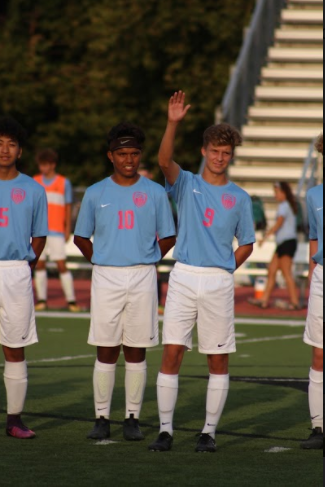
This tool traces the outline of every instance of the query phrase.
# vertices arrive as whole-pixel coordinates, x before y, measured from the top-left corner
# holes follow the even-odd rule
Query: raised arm
[[[179,91],[174,94],[169,101],[168,114],[168,121],[166,131],[163,138],[159,152],[159,164],[169,184],[173,186],[177,180],[180,172],[180,166],[173,160],[175,141],[178,125],[185,117],[191,106],[189,105],[185,106],[185,93]]]

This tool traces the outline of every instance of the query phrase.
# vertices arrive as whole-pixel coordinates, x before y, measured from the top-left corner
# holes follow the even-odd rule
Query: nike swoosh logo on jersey
[[[317,210],[318,212],[324,209],[323,208],[322,206],[321,208],[317,208]]]
[[[200,192],[195,189],[194,188],[193,193],[202,195],[203,193]]]
[[[106,207],[111,206],[111,204],[107,204],[103,205],[102,203],[101,208],[105,208]]]

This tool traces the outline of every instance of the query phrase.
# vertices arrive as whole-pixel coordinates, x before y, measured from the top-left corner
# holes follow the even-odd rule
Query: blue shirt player
[[[324,440],[323,435],[323,340],[324,314],[323,287],[323,236],[324,230],[323,215],[323,211],[324,188],[322,184],[311,189],[307,194],[307,204],[310,232],[310,279],[311,283],[307,322],[304,337],[304,342],[313,347],[313,355],[312,366],[310,370],[309,397],[310,413],[312,425],[312,433],[309,439],[302,443],[302,449],[323,449]],[[317,140],[316,147],[319,153],[323,154],[323,134]]]
[[[108,156],[114,167],[114,175],[89,188],[84,196],[75,231],[75,242],[84,255],[94,266],[92,280],[91,303],[91,326],[88,343],[97,347],[98,352],[94,373],[94,388],[96,423],[88,438],[98,440],[110,438],[110,409],[115,380],[116,367],[122,344],[126,361],[126,417],[124,425],[124,438],[128,441],[139,441],[144,439],[139,426],[139,420],[146,383],[146,348],[153,347],[159,343],[157,279],[156,264],[175,245],[175,227],[168,199],[163,187],[139,175],[138,171],[142,157],[142,152],[145,136],[142,130],[132,124],[124,123],[113,128],[108,135]]]
[[[47,201],[44,189],[32,179],[20,173],[16,165],[22,154],[22,148],[25,142],[25,131],[13,118],[3,117],[0,121],[0,343],[3,348],[5,359],[4,378],[7,396],[7,435],[19,439],[30,439],[35,437],[35,433],[28,428],[22,423],[21,416],[24,406],[27,390],[27,368],[24,351],[25,347],[33,344],[38,341],[36,329],[31,272],[34,268],[45,245],[48,232],[47,215]]]
[[[175,254],[177,262],[170,279],[164,322],[163,341],[165,346],[161,371],[158,378],[158,402],[161,426],[159,438],[148,448],[153,451],[169,451],[173,446],[173,418],[178,392],[178,376],[185,351],[192,348],[192,333],[194,326],[198,323],[199,351],[208,356],[210,378],[208,387],[206,423],[196,448],[197,452],[216,452],[215,432],[227,398],[229,387],[228,361],[230,353],[236,352],[234,325],[234,273],[252,253],[255,237],[251,197],[227,179],[227,169],[234,155],[235,147],[241,144],[241,136],[234,128],[226,124],[211,127],[205,132],[202,153],[206,160],[202,176],[183,171],[173,159],[174,147],[177,128],[188,112],[190,105],[185,106],[185,93],[179,92],[170,98],[167,128],[160,148],[159,163],[167,181],[167,190],[176,200],[179,212],[179,228]],[[235,236],[239,244],[238,250],[234,253],[233,244]]]

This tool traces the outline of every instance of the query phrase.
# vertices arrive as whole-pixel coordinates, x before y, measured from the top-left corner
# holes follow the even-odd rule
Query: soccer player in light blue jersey
[[[191,105],[185,106],[185,94],[179,91],[170,99],[167,128],[160,148],[159,163],[167,181],[167,189],[178,203],[179,219],[179,228],[175,253],[177,263],[171,274],[164,321],[163,342],[165,346],[161,371],[158,377],[158,400],[161,428],[159,438],[148,448],[153,451],[169,451],[173,446],[173,419],[178,393],[179,373],[185,351],[192,348],[192,331],[197,321],[200,353],[207,355],[210,374],[208,389],[206,423],[196,448],[197,452],[216,452],[215,432],[226,402],[229,388],[229,374],[228,370],[229,354],[236,351],[234,323],[234,281],[233,274],[247,259],[252,254],[255,237],[251,199],[247,193],[228,180],[227,169],[234,155],[235,147],[241,144],[241,135],[227,123],[211,127],[205,132],[202,153],[206,160],[202,176],[183,171],[173,159],[175,139],[178,125],[185,117]],[[236,236],[240,247],[234,253],[233,242]]]
[[[313,355],[312,366],[310,370],[309,397],[309,402],[312,425],[312,433],[309,439],[302,444],[302,449],[323,449],[324,440],[323,435],[323,358],[323,338],[324,316],[323,285],[323,234],[324,230],[323,211],[324,188],[323,184],[311,189],[307,194],[307,203],[310,231],[310,279],[311,285],[306,328],[304,338],[304,342],[313,347]],[[316,148],[323,155],[323,135],[321,135],[317,141]]]
[[[22,154],[22,148],[25,142],[25,131],[15,120],[8,117],[0,118],[0,342],[2,346],[5,358],[4,378],[7,395],[7,424],[6,429],[7,435],[19,439],[30,439],[35,437],[35,433],[28,428],[22,423],[21,416],[24,406],[28,386],[27,369],[24,348],[38,342],[36,327],[31,274],[45,245],[48,232],[47,213],[47,202],[44,189],[32,179],[20,173],[16,165]]]
[[[98,440],[110,438],[110,413],[117,363],[122,345],[126,362],[126,417],[124,425],[124,438],[129,441],[139,441],[144,439],[139,422],[146,384],[147,365],[146,360],[146,350],[159,344],[157,275],[155,265],[175,244],[175,227],[168,199],[163,187],[138,174],[145,136],[141,129],[128,122],[113,128],[108,135],[108,157],[114,165],[114,175],[89,188],[83,200],[75,232],[75,242],[83,254],[94,266],[92,279],[91,302],[91,326],[88,343],[97,347],[97,359],[94,372],[94,390],[96,423],[88,438]]]

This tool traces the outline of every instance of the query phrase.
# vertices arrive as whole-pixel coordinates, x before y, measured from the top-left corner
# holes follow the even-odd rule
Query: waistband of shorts
[[[232,274],[224,269],[219,268],[215,267],[202,267],[192,266],[178,262],[175,264],[175,268],[182,271],[191,273],[195,274],[212,275],[223,274],[228,276],[232,276]]]
[[[29,265],[29,262],[27,261],[0,261],[0,268],[9,268],[9,267],[13,268],[17,267],[21,267]]]
[[[153,264],[146,265],[126,266],[127,267],[110,266],[103,266],[95,264],[94,267],[94,269],[102,269],[124,271],[126,272],[152,268],[156,268],[157,267]]]
[[[316,265],[316,269],[323,271],[323,265],[319,263]]]

